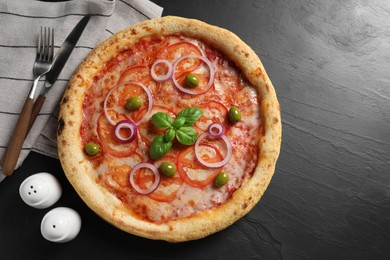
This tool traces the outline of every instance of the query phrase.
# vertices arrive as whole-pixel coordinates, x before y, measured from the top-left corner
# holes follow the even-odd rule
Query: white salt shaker
[[[54,242],[60,243],[64,243],[70,241],[75,238],[78,234],[81,228],[81,219],[79,214],[74,210],[70,208],[64,207],[58,207],[53,209],[46,214],[42,220],[41,225],[41,232],[43,237],[49,241]]]
[[[53,205],[58,201],[62,194],[62,190],[60,184],[56,178],[52,175],[46,172],[43,172],[32,175],[24,180],[20,186],[19,193],[23,201],[30,206],[38,209],[42,209],[47,208]]]

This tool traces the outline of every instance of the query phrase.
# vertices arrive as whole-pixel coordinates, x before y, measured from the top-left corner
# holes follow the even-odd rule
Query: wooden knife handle
[[[12,136],[6,151],[3,161],[3,171],[4,175],[9,176],[14,172],[16,164],[20,154],[27,132],[30,120],[33,104],[33,99],[27,98],[25,102],[17,122]]]
[[[28,128],[26,136],[28,134],[32,127],[42,107],[44,103],[46,98],[45,95],[39,95],[37,99],[34,103],[32,108],[31,119],[30,117]]]

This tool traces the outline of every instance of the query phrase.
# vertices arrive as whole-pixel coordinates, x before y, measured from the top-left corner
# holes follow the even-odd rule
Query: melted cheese
[[[256,92],[233,65],[219,53],[198,40],[174,36],[160,39],[145,39],[128,51],[121,53],[107,65],[106,69],[98,75],[88,91],[83,105],[84,117],[81,129],[83,144],[94,140],[103,146],[102,153],[96,158],[89,159],[95,169],[97,182],[114,194],[129,208],[142,218],[153,222],[159,223],[190,216],[200,211],[207,210],[222,204],[228,199],[235,190],[239,189],[245,179],[250,178],[258,158],[257,145],[259,141],[260,111]],[[200,135],[212,121],[218,121],[226,126],[226,135],[233,145],[233,154],[231,160],[220,169],[209,169],[199,166],[193,170],[191,165],[186,165],[183,160],[196,161],[191,151],[184,157],[180,157],[188,147],[174,146],[168,155],[169,161],[183,166],[172,180],[165,179],[151,195],[140,195],[132,188],[128,179],[131,168],[141,162],[150,162],[148,151],[150,142],[156,133],[150,123],[150,115],[143,114],[142,109],[135,112],[127,112],[119,101],[129,90],[115,90],[110,102],[109,109],[132,119],[147,117],[147,121],[139,126],[138,136],[133,144],[117,144],[109,138],[109,126],[104,126],[102,118],[103,110],[102,105],[109,91],[122,82],[133,80],[142,82],[152,91],[154,105],[153,111],[165,111],[174,117],[185,107],[199,107],[205,111],[204,117],[195,123],[194,127]],[[173,85],[171,80],[159,83],[150,78],[150,67],[157,58],[163,58],[173,63],[177,59],[184,55],[191,48],[208,57],[212,62],[216,71],[214,83],[210,90],[201,95],[194,96],[183,94]],[[213,186],[210,174],[215,174],[223,170],[229,174],[229,183],[218,189]],[[242,121],[233,125],[228,122],[226,112],[233,105],[239,107],[242,114]],[[201,75],[207,75],[209,69],[202,63],[193,72]],[[223,152],[225,146],[217,141],[214,145]],[[213,149],[205,152],[212,158],[217,154]],[[208,180],[207,184],[194,184],[191,180],[202,182]],[[151,101],[144,100],[145,106]],[[158,46],[166,46],[160,50]],[[183,173],[188,175],[183,179]]]

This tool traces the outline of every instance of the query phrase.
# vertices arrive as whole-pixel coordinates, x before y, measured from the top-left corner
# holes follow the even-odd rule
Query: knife
[[[81,19],[72,31],[68,36],[58,51],[54,59],[51,70],[46,74],[46,79],[44,87],[41,92],[37,99],[34,103],[31,116],[29,123],[27,134],[28,134],[36,119],[44,103],[46,98],[46,94],[56,81],[59,75],[68,59],[74,48],[77,42],[85,28],[90,18],[90,14]]]
[[[29,123],[26,136],[27,136],[31,128],[34,123],[36,118],[39,113],[46,98],[46,93],[56,81],[65,64],[74,48],[75,45],[80,37],[86,26],[91,16],[87,15],[82,18],[68,36],[58,51],[55,57],[50,71],[46,74],[46,78],[45,85],[42,91],[36,101],[34,102]],[[3,163],[3,174],[7,176],[11,175],[14,171],[22,147],[11,150],[6,152]],[[0,182],[4,177],[5,176],[0,176]]]

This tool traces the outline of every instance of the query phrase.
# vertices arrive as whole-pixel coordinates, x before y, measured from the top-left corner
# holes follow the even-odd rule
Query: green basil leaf
[[[185,120],[184,126],[190,126],[194,123],[203,115],[203,111],[202,110],[198,108],[193,107],[191,108],[187,108],[181,111],[178,115],[176,120],[181,117],[186,119]]]
[[[179,142],[185,145],[190,145],[194,144],[197,139],[197,133],[193,128],[189,127],[181,127],[180,129],[176,131],[176,137]]]
[[[176,133],[175,129],[171,128],[164,134],[164,141],[167,142],[172,142],[174,138]]]
[[[173,123],[173,119],[167,114],[162,112],[158,112],[154,114],[151,119],[153,124],[158,127],[162,128],[166,128],[171,127],[172,123]]]
[[[172,146],[172,142],[165,142],[164,137],[164,135],[159,135],[155,137],[150,146],[149,154],[152,159],[155,160],[159,159],[160,158],[170,151],[170,150]]]
[[[172,124],[174,128],[179,129],[184,126],[184,125],[186,121],[187,120],[183,117],[180,117],[176,118],[173,122],[173,124]]]

